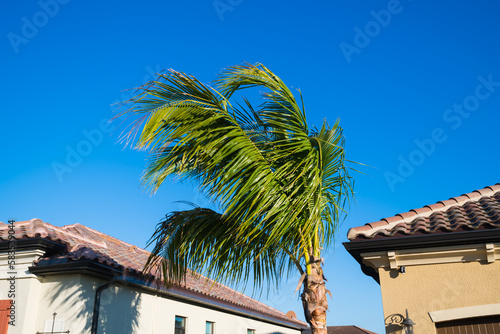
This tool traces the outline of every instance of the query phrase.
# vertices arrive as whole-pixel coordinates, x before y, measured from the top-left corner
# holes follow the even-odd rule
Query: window
[[[255,329],[247,329],[247,334],[255,334]]]
[[[177,316],[175,318],[175,330],[174,334],[185,334],[186,332],[186,319],[185,317]]]
[[[451,333],[449,334],[462,333],[476,334],[487,333],[500,333],[500,315],[494,316],[476,317],[474,318],[458,319],[450,321],[440,322],[435,324],[437,330],[436,333],[440,334],[444,334]]]
[[[214,334],[214,322],[206,321],[206,334]]]

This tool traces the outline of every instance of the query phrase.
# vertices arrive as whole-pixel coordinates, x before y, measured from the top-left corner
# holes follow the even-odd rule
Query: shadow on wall
[[[392,314],[385,318],[385,324],[386,334],[398,334],[403,333],[403,329],[400,323],[404,320],[404,316],[400,314]]]
[[[57,276],[44,278],[44,285],[48,284],[43,298],[48,303],[42,306],[44,310],[42,326],[49,324],[50,329],[54,312],[56,312],[55,325],[60,331],[69,331],[73,333],[91,334],[95,292],[98,287],[106,283],[106,281],[98,280],[84,276],[75,275]],[[118,283],[102,291],[97,334],[129,333],[138,332],[138,309],[140,305],[140,294],[122,289]],[[36,330],[43,332],[43,327]]]
[[[102,292],[101,299],[99,319],[98,334],[131,333],[140,333],[139,328],[138,320],[141,301],[140,293],[131,289],[128,289],[119,284],[115,284]]]
[[[386,334],[398,334],[403,333],[403,330],[401,326],[400,325],[396,325],[392,324],[386,326]]]
[[[43,292],[41,298],[41,308],[39,311],[42,318],[41,328],[35,328],[39,331],[42,332],[52,328],[52,323],[54,319],[53,313],[57,313],[54,324],[54,330],[64,331],[68,330],[77,331],[88,328],[89,334],[92,320],[93,301],[94,291],[91,285],[82,283],[79,275],[59,275],[57,276],[46,276],[43,280]]]

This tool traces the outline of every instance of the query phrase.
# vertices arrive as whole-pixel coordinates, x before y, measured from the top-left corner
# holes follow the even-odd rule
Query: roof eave
[[[66,245],[42,238],[28,238],[24,239],[14,239],[14,248],[16,251],[23,250],[40,249],[45,251],[47,255],[65,252],[67,249]],[[11,250],[11,245],[9,240],[0,240],[0,252]]]
[[[113,277],[117,277],[121,275],[121,271],[101,264],[91,260],[82,260],[80,261],[69,262],[63,263],[39,265],[29,267],[29,271],[34,274],[41,276],[47,276],[71,274],[80,274],[107,280],[109,280]]]
[[[376,239],[354,240],[342,243],[346,249],[361,266],[362,271],[368,276],[370,276],[380,285],[378,272],[374,269],[364,264],[360,253],[383,251],[437,247],[450,246],[500,241],[500,229],[492,229],[490,230],[482,230],[442,233],[436,234],[399,237],[384,237]]]

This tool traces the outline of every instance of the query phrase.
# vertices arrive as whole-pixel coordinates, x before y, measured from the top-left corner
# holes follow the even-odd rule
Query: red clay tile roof
[[[328,326],[327,329],[327,333],[330,334],[378,334],[376,333],[356,326]],[[303,331],[303,334],[309,334],[311,333],[310,329]]]
[[[359,241],[371,239],[379,239],[391,237],[402,237],[418,235],[459,232],[475,230],[495,229],[500,228],[500,183],[456,197],[404,213],[362,226],[351,228],[348,233],[348,239],[352,241]]]
[[[92,260],[110,267],[124,271],[126,275],[137,276],[141,273],[150,253],[145,250],[80,224],[68,225],[61,227],[57,227],[37,219],[33,219],[29,221],[14,222],[15,239],[25,239],[40,238],[49,240],[66,246],[66,253],[53,255],[50,258],[67,258],[74,261],[83,260]],[[189,295],[193,293],[202,296],[204,300],[220,301],[224,304],[228,303],[244,309],[256,311],[268,317],[275,318],[294,326],[306,328],[307,324],[297,319],[290,319],[283,313],[237,291],[198,274],[187,275],[186,282],[179,287],[175,287],[171,290],[181,294]],[[8,225],[0,221],[0,240],[8,241]]]

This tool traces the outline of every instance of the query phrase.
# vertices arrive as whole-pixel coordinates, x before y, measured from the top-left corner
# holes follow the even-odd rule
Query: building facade
[[[37,219],[0,225],[0,334],[49,333],[108,334],[121,333],[164,333],[187,334],[193,333],[222,334],[297,334],[307,327],[306,323],[300,321],[243,294],[195,273],[191,273],[182,285],[165,288],[154,274],[143,275],[141,271],[150,253],[144,250],[79,224],[57,227]]]
[[[414,333],[437,334],[474,333],[489,334],[500,333],[500,183],[492,186],[378,221],[350,229],[345,247],[360,264],[363,272],[377,281],[381,287],[386,329],[386,333],[403,333],[401,322],[406,316],[406,309],[410,318],[415,322]]]

